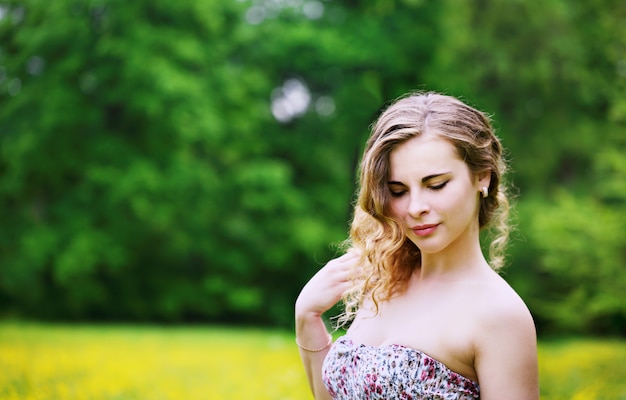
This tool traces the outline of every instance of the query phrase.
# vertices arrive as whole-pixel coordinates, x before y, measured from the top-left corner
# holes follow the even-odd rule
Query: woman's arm
[[[534,322],[530,313],[521,301],[506,305],[506,301],[494,310],[490,310],[490,315],[482,326],[476,352],[475,367],[479,380],[481,400],[509,399],[514,400],[539,400],[539,386],[536,333]]]
[[[299,346],[300,354],[312,392],[316,400],[331,398],[322,381],[322,365],[331,343],[331,338],[322,319],[322,314],[338,302],[343,294],[351,287],[350,272],[353,265],[359,257],[353,253],[349,252],[340,257],[330,261],[305,285],[297,299],[295,307],[296,327],[296,340]]]
[[[296,317],[296,339],[299,345],[300,356],[303,363],[309,384],[315,400],[332,399],[326,390],[322,380],[322,364],[330,346],[331,337],[326,328],[320,316],[312,315],[301,315]],[[313,349],[322,349],[319,351],[312,351],[306,350],[302,347]]]

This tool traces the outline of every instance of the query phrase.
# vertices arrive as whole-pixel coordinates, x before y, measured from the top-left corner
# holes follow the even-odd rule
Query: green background
[[[369,127],[385,103],[413,89],[436,90],[462,98],[490,114],[507,150],[516,197],[515,226],[505,276],[528,304],[542,335],[572,333],[626,335],[626,36],[626,2],[615,0],[566,1],[478,0],[326,0],[132,0],[20,0],[0,3],[0,317],[74,321],[121,321],[237,323],[291,327],[295,297],[308,278],[336,253],[332,245],[346,238],[355,187],[355,170]]]

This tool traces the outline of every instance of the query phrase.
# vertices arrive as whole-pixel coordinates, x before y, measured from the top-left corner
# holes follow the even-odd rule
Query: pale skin
[[[536,338],[534,323],[525,304],[508,284],[490,268],[480,248],[479,239],[478,212],[481,188],[490,186],[490,173],[473,175],[450,143],[433,134],[411,139],[395,148],[390,155],[390,174],[388,186],[392,196],[391,205],[394,216],[405,226],[407,236],[422,252],[422,264],[412,275],[404,291],[381,303],[377,314],[369,301],[360,309],[346,336],[355,342],[373,346],[398,344],[419,350],[444,363],[447,367],[479,384],[481,399],[535,400],[539,398]],[[358,260],[358,255],[350,252],[326,264],[304,287],[296,303],[296,334],[300,343],[311,348],[322,348],[327,342],[328,336],[321,315],[336,303],[350,286],[350,272]],[[322,363],[329,349],[319,352],[299,350],[315,399],[331,399],[321,380]]]

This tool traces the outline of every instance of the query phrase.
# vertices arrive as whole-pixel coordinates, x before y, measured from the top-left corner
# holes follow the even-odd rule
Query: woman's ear
[[[487,171],[482,172],[477,175],[477,187],[478,191],[482,191],[482,188],[485,187],[489,190],[491,179],[491,171],[489,170],[485,170]]]

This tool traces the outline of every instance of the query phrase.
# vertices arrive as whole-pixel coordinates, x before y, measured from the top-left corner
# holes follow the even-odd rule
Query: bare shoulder
[[[511,324],[518,327],[529,325],[534,329],[534,323],[530,312],[525,303],[516,291],[500,276],[495,271],[485,284],[479,296],[478,307],[478,314],[480,322],[490,328],[494,328]]]
[[[503,278],[496,274],[485,283],[485,288],[479,296],[480,300],[477,304],[478,310],[474,337],[475,359],[475,368],[481,387],[481,398],[488,399],[496,398],[523,399],[538,399],[538,375],[536,333],[534,322],[530,312],[522,299]]]
[[[498,274],[494,273],[485,284],[475,304],[476,308],[476,321],[475,342],[478,350],[503,345],[507,342],[522,344],[527,343],[531,346],[536,346],[536,332],[533,318],[526,304],[514,289]]]

